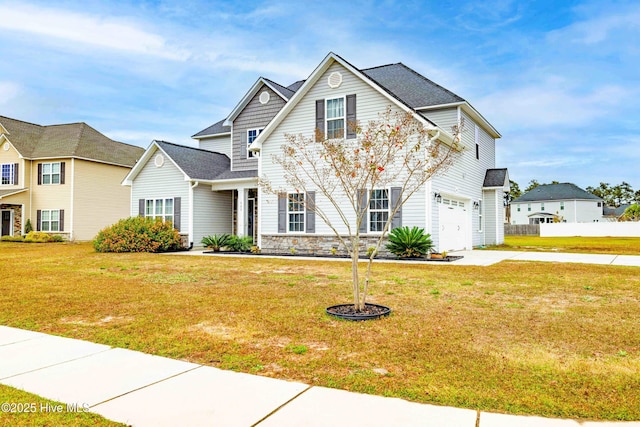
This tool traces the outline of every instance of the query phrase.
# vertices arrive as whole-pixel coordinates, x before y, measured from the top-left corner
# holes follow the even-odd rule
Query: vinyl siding
[[[246,135],[247,130],[264,128],[282,108],[286,102],[283,99],[267,86],[263,85],[234,121],[233,123],[232,142],[232,170],[238,171],[258,169],[258,161],[256,157],[247,159],[246,156],[241,156],[242,134]],[[269,102],[263,105],[259,101],[260,94],[265,91],[269,92],[270,98]]]
[[[484,231],[484,237],[482,241],[482,245],[491,245],[496,244],[496,236],[498,232],[498,226],[495,220],[498,214],[497,207],[497,193],[493,190],[484,191],[483,211]],[[500,224],[500,228],[504,229],[504,225]]]
[[[193,207],[194,211],[194,235],[192,239],[195,246],[201,246],[201,241],[203,237],[215,234],[232,233],[232,191],[211,191],[211,187],[206,185],[201,184],[193,190],[194,203]]]
[[[26,161],[20,158],[18,152],[10,145],[10,149],[6,151],[2,148],[4,148],[5,143],[0,143],[0,165],[5,164],[18,164],[18,185],[9,184],[9,185],[0,185],[0,190],[7,190],[23,188],[28,187],[25,183],[23,178],[24,174],[24,168]]]
[[[185,176],[175,165],[170,159],[165,157],[165,161],[163,166],[159,168],[155,166],[153,159],[155,155],[156,148],[154,152],[149,159],[133,182],[131,189],[131,205],[130,216],[137,216],[139,213],[138,199],[163,198],[170,198],[181,197],[181,222],[180,227],[181,233],[187,233],[189,229],[188,225],[189,217],[189,182],[185,181]]]
[[[43,161],[33,161],[30,173],[30,181],[35,184],[31,186],[32,205],[29,214],[34,231],[37,229],[37,210],[65,210],[64,225],[64,233],[66,234],[72,231],[70,222],[72,217],[71,212],[72,178],[71,158],[56,159]],[[52,162],[65,162],[65,184],[37,185],[38,179],[38,163],[49,163]],[[25,223],[27,218],[25,216]]]
[[[121,185],[122,180],[130,172],[130,168],[116,166],[75,159],[73,163],[73,167],[67,166],[69,172],[73,170],[74,189],[73,200],[73,236],[75,240],[92,240],[101,229],[116,222],[121,219],[129,216],[130,187]]]
[[[231,159],[231,139],[230,135],[224,135],[226,136],[212,137],[199,140],[199,148],[202,149],[216,152],[227,155]]]
[[[316,83],[288,115],[270,135],[263,145],[261,155],[261,170],[262,176],[268,179],[276,189],[288,189],[281,170],[271,160],[272,156],[280,154],[282,145],[285,141],[284,134],[302,134],[310,139],[315,133],[315,100],[343,97],[350,94],[357,94],[356,101],[357,120],[362,123],[378,119],[378,114],[386,109],[392,102],[339,64],[334,63],[319,79]],[[277,224],[277,196],[260,191],[261,208],[261,234],[277,234],[278,229]],[[425,223],[424,217],[425,205],[424,194],[416,194],[403,208],[402,225],[415,225],[423,227]],[[343,80],[341,87],[331,89],[327,83],[327,78],[334,71],[342,72]],[[318,207],[330,213],[335,211],[328,200],[316,191],[316,203]],[[329,235],[333,234],[332,230],[316,215],[316,235]],[[331,221],[341,233],[347,232],[337,214],[330,215]],[[352,221],[355,213],[349,206],[344,209]],[[348,201],[345,195],[343,205],[348,206]]]
[[[529,215],[542,212],[550,214],[562,216],[564,221],[571,223],[583,223],[604,221],[602,214],[603,210],[602,205],[598,208],[598,201],[592,200],[564,200],[564,210],[561,210],[560,201],[544,201],[545,210],[541,211],[541,201],[514,203],[511,204],[511,224],[529,224]],[[531,203],[531,211],[528,211],[528,204]],[[518,213],[518,207],[520,207],[520,211]]]

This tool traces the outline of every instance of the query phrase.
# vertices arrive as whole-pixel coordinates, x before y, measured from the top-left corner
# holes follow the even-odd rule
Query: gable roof
[[[186,146],[165,141],[154,140],[148,148],[138,163],[125,178],[122,184],[130,186],[132,182],[148,162],[155,151],[153,147],[156,147],[172,160],[185,176],[185,180],[200,181],[213,181],[257,177],[257,170],[232,172],[230,169],[230,159],[224,154],[203,149]]]
[[[338,63],[368,84],[374,89],[405,111],[411,112],[432,131],[438,131],[439,138],[447,143],[451,143],[453,139],[452,135],[448,132],[440,128],[432,121],[418,112],[406,102],[397,95],[371,78],[362,71],[358,69],[339,56],[332,52],[330,52],[311,74],[299,87],[292,98],[285,105],[265,128],[252,144],[249,150],[258,151],[261,149],[262,141],[266,140],[273,131],[317,81],[324,72],[334,63]]]
[[[143,148],[119,142],[112,140],[85,123],[76,123],[44,126],[0,116],[0,122],[6,132],[5,136],[22,156],[28,159],[39,159],[63,157],[78,158],[131,167],[144,152]]]
[[[499,169],[489,169],[486,171],[484,180],[483,184],[483,188],[497,188],[495,187],[509,188],[510,186],[508,174],[508,169],[504,168]]]
[[[561,183],[557,184],[543,184],[525,193],[516,199],[511,203],[542,201],[571,200],[587,200],[602,201],[602,199],[582,189],[571,183]]]

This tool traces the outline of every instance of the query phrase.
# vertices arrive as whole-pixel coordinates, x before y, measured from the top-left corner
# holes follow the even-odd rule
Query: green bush
[[[12,242],[24,242],[24,238],[21,236],[12,236],[6,235],[1,237],[1,241]]]
[[[55,235],[51,235],[45,232],[39,231],[30,231],[24,238],[24,242],[29,243],[42,243],[57,242],[61,242],[65,240],[61,237],[63,236]]]
[[[171,222],[163,222],[163,220],[137,216],[123,219],[115,224],[105,228],[99,232],[93,242],[93,246],[97,252],[164,252],[178,250],[181,246],[180,234],[174,229]]]
[[[416,227],[411,228],[407,227],[399,227],[392,230],[389,234],[389,243],[385,246],[390,252],[401,258],[413,258],[425,256],[433,247],[433,245],[429,234],[424,234],[424,229]]]
[[[229,241],[226,245],[231,251],[238,252],[249,252],[253,244],[253,238],[250,236],[238,236],[234,235],[229,237]]]
[[[28,234],[33,231],[33,227],[31,222],[30,219],[27,219],[25,226],[25,233]]]
[[[220,250],[223,247],[228,246],[231,236],[227,234],[216,234],[211,236],[206,236],[202,238],[201,243],[206,247],[216,252]]]

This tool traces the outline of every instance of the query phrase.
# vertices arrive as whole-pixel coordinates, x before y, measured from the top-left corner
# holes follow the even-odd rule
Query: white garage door
[[[439,218],[440,226],[439,247],[440,251],[462,250],[467,248],[467,220],[468,216],[467,207],[467,203],[461,200],[457,200],[443,197],[442,201],[439,206]]]

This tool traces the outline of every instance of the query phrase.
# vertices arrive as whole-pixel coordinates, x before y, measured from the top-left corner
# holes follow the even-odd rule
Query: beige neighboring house
[[[121,186],[121,182],[144,152],[142,148],[114,141],[84,123],[78,123],[43,126],[0,116],[0,195],[1,235],[24,235],[27,220],[31,221],[33,229],[61,235],[68,240],[91,240],[102,228],[130,215],[130,188]]]

